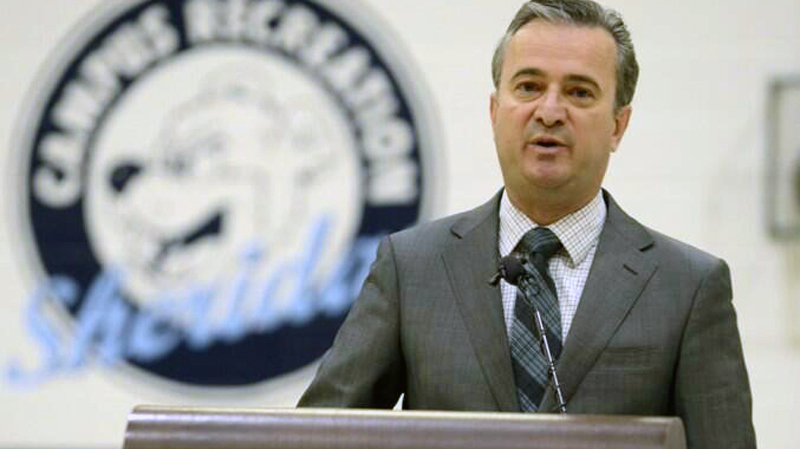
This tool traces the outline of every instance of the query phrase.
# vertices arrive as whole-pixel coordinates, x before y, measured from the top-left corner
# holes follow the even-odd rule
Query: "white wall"
[[[673,2],[617,0],[608,3],[622,12],[632,32],[642,70],[631,124],[619,151],[613,156],[606,185],[626,210],[646,224],[727,259],[734,277],[734,295],[754,397],[755,426],[761,448],[800,448],[800,434],[795,427],[800,411],[800,335],[794,324],[800,319],[800,245],[771,240],[765,224],[766,96],[769,79],[777,75],[800,74],[800,3],[795,0],[747,1],[681,0]],[[443,138],[441,200],[434,215],[439,216],[469,208],[487,199],[501,184],[488,123],[489,63],[494,45],[520,1],[396,1],[362,0],[385,22],[416,63],[439,114]],[[247,388],[202,392],[174,384],[135,377],[123,369],[90,369],[49,381],[30,391],[15,390],[0,382],[0,446],[118,446],[127,413],[134,404],[153,403],[253,406],[292,406],[313,374],[313,366],[272,382]],[[12,129],[17,126],[26,92],[31,88],[35,75],[65,36],[87,13],[104,3],[98,0],[30,0],[7,2],[0,17],[0,67],[4,68],[0,90],[0,142],[4,142],[2,177],[19,176],[7,165],[15,149],[10,146]],[[36,352],[19,317],[31,287],[12,244],[18,237],[10,226],[8,193],[0,198],[4,218],[0,254],[0,298],[0,367],[13,356]]]

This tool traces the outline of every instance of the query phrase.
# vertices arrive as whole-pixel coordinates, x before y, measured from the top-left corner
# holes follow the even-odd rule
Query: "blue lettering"
[[[149,304],[153,306],[137,308],[127,302],[121,295],[122,274],[115,270],[102,271],[89,287],[75,316],[73,335],[60,335],[43,310],[48,300],[55,300],[60,307],[67,308],[76,305],[81,293],[75,281],[62,276],[55,276],[36,290],[25,310],[25,321],[31,335],[40,346],[42,359],[39,368],[26,372],[17,360],[12,360],[6,370],[6,379],[13,385],[34,385],[59,372],[75,370],[95,360],[106,366],[125,360],[149,362],[163,358],[183,341],[193,350],[202,350],[219,341],[234,343],[249,334],[271,332],[283,325],[301,326],[308,323],[318,314],[334,316],[345,312],[352,302],[366,277],[378,244],[378,238],[364,238],[357,240],[348,254],[339,261],[324,280],[314,280],[320,257],[326,244],[330,223],[324,216],[313,227],[301,253],[273,270],[263,280],[254,278],[265,258],[263,250],[256,245],[248,246],[242,254],[242,265],[228,285],[196,285],[181,291],[165,292]],[[213,316],[215,301],[223,301],[226,306],[222,322],[214,324]]]
[[[243,252],[243,265],[241,270],[234,279],[232,287],[230,306],[226,315],[226,319],[218,331],[221,340],[230,343],[237,341],[244,337],[248,330],[244,320],[244,304],[247,298],[248,286],[254,269],[262,258],[263,253],[256,244],[252,244]]]
[[[330,225],[327,217],[322,217],[313,228],[310,238],[300,259],[294,263],[286,266],[287,274],[286,278],[294,280],[294,287],[288,297],[289,308],[285,311],[287,321],[291,324],[297,326],[302,325],[310,321],[314,314],[313,301],[314,293],[312,276],[317,267],[317,263],[327,235]]]
[[[278,309],[274,307],[281,283],[281,276],[285,274],[280,270],[276,270],[271,273],[269,278],[264,284],[260,293],[258,305],[254,313],[251,325],[254,331],[261,332],[269,332],[274,330],[280,323],[281,318]]]
[[[123,351],[122,333],[130,312],[126,304],[117,298],[118,274],[113,271],[101,272],[99,277],[93,282],[87,293],[83,304],[76,318],[76,329],[75,340],[67,363],[69,368],[76,368],[87,363],[87,358],[92,349],[96,349],[100,360],[109,366],[121,358]]]
[[[213,343],[214,336],[210,321],[206,319],[209,314],[213,304],[214,289],[198,287],[191,292],[186,299],[185,303],[188,314],[188,322],[192,324],[186,331],[188,332],[187,337],[187,342],[190,348],[197,350],[205,348]],[[175,307],[179,304],[176,300]],[[178,311],[178,306],[173,308]]]
[[[17,360],[12,360],[6,371],[6,378],[9,383],[20,386],[31,386],[36,384],[56,373],[62,365],[62,351],[65,339],[56,332],[55,327],[48,323],[42,310],[48,299],[55,299],[67,305],[73,305],[77,299],[78,293],[78,288],[75,282],[65,277],[56,276],[51,279],[35,291],[24,313],[24,319],[31,335],[41,348],[42,352],[41,366],[30,372],[25,371]]]
[[[172,328],[150,310],[142,309],[137,315],[131,327],[131,331],[126,352],[129,359],[142,362],[149,362],[157,360],[167,354],[180,343],[180,334]]]

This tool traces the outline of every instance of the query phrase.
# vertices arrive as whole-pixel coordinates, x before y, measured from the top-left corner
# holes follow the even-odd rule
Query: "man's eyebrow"
[[[602,90],[598,82],[593,79],[592,77],[584,75],[575,74],[571,74],[566,77],[567,81],[580,83],[584,83],[592,85],[596,90],[601,91]]]
[[[566,76],[566,80],[570,82],[591,84],[596,90],[602,90],[598,82],[590,76],[578,74],[571,74]],[[545,72],[540,69],[533,67],[525,67],[527,68],[522,68],[515,72],[511,79],[513,80],[525,76],[545,76]]]
[[[513,80],[522,76],[544,76],[544,72],[540,69],[531,67],[522,68],[515,72],[511,79]]]

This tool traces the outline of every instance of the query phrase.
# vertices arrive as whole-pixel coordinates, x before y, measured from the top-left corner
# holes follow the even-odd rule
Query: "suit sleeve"
[[[398,285],[396,263],[391,240],[386,236],[379,246],[376,259],[358,297],[341,327],[330,350],[324,356],[314,379],[299,401],[300,407],[393,408],[404,389],[405,371],[399,338],[399,328]]]
[[[675,396],[675,410],[685,423],[688,449],[713,449],[717,448],[742,449],[756,447],[752,418],[751,394],[738,331],[735,311],[732,304],[730,273],[726,263],[718,260],[715,265],[701,281],[694,298],[691,311],[683,335],[676,375]]]

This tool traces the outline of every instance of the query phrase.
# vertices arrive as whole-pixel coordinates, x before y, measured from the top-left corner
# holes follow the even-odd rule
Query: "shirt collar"
[[[577,211],[564,217],[547,227],[557,236],[562,243],[569,259],[570,266],[574,267],[583,262],[591,250],[597,243],[605,221],[607,210],[605,203],[602,198],[602,193],[598,192],[592,201]],[[514,248],[524,234],[530,230],[539,226],[512,204],[504,190],[501,199],[499,214],[499,234],[498,245],[501,258],[507,256]]]

